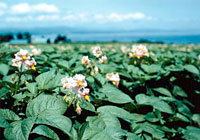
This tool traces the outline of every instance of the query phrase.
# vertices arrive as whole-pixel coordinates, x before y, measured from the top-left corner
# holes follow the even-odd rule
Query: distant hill
[[[133,29],[129,30],[113,29],[107,28],[109,29],[104,28],[106,29],[97,30],[99,29],[76,28],[63,26],[59,26],[57,27],[42,27],[24,28],[0,28],[0,34],[9,34],[7,33],[15,34],[21,32],[28,32],[34,35],[38,35],[55,34],[59,34],[78,33],[84,33],[82,34],[89,33],[109,33],[107,34],[114,33],[133,33],[136,35],[198,35],[200,34],[200,30],[173,30],[155,29]]]

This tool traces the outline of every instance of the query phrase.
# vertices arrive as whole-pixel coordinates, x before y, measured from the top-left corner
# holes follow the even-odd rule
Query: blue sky
[[[67,26],[77,28],[106,29],[111,29],[109,28],[118,29],[156,29],[179,30],[200,30],[200,0],[47,0],[0,0],[0,28],[9,27],[40,27],[63,26]]]

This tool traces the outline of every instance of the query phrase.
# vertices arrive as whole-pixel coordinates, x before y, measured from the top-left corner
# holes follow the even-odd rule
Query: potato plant
[[[175,139],[200,140],[200,58],[200,45],[180,45],[138,44],[102,43],[98,44],[90,43],[72,43],[70,44],[46,45],[45,44],[33,46],[27,45],[0,45],[0,139],[15,140],[26,140],[30,139],[39,140],[47,139],[93,140],[160,140]]]

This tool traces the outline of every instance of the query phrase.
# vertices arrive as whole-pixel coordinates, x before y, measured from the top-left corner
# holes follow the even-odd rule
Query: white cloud
[[[133,20],[146,19],[147,18],[143,13],[137,12],[139,13],[133,13],[125,14],[111,13],[111,14],[107,16],[107,19],[111,21],[120,21],[129,20]]]
[[[5,21],[8,22],[28,22],[33,20],[35,19],[31,16],[26,16],[24,17],[9,17],[5,18]]]
[[[31,6],[33,7],[31,8],[35,11],[43,12],[52,13],[58,13],[59,11],[55,5],[51,4],[42,3],[40,4]]]
[[[37,17],[36,16],[36,20],[41,21],[45,21],[54,20],[58,20],[60,18],[59,15],[41,15]]]
[[[112,13],[107,15],[105,14],[98,14],[90,15],[81,13],[79,14],[73,14],[71,13],[66,15],[62,17],[63,20],[70,21],[76,21],[89,22],[89,21],[101,23],[110,22],[121,22],[127,20],[152,20],[152,17],[148,16],[147,17],[144,13],[138,12],[136,13],[120,14],[116,13]]]
[[[64,17],[63,15],[62,20],[71,21],[77,20],[77,17],[75,15],[71,14],[65,16]]]
[[[7,4],[2,2],[0,2],[0,8],[2,9],[6,9],[7,8]]]
[[[50,4],[42,3],[35,5],[30,5],[27,3],[21,3],[16,5],[15,5],[10,8],[11,13],[14,14],[24,14],[32,12],[38,12],[53,13],[58,13],[59,11],[55,5]]]
[[[7,4],[2,2],[0,2],[0,16],[4,14],[7,7]]]

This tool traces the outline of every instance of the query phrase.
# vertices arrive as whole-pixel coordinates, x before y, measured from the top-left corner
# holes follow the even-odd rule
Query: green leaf
[[[135,129],[135,130],[138,129],[142,129],[142,131],[144,131],[148,133],[152,134],[153,138],[160,139],[162,139],[165,135],[166,134],[162,131],[156,128],[156,125],[152,125],[148,123],[140,123],[142,124],[138,124],[138,125]]]
[[[9,90],[6,88],[4,87],[0,89],[0,98],[4,96],[8,93],[9,93]]]
[[[173,91],[174,94],[177,95],[181,96],[182,97],[188,97],[188,96],[183,89],[182,90],[179,86],[175,85]]]
[[[155,115],[153,112],[150,112],[146,114],[145,119],[151,122],[158,122],[159,120]]]
[[[38,92],[37,85],[34,81],[34,83],[29,83],[27,86],[27,88],[32,94],[37,95]]]
[[[35,123],[38,124],[44,124],[49,125],[53,127],[57,128],[61,130],[68,135],[71,136],[71,133],[70,132],[72,128],[72,123],[70,119],[62,115],[49,113],[43,113],[42,115],[38,117]]]
[[[135,134],[133,133],[132,133],[128,133],[127,135],[127,139],[125,140],[144,140]]]
[[[109,101],[115,103],[121,104],[133,102],[133,101],[128,95],[124,93],[120,90],[113,86],[109,84],[105,85],[104,84],[103,88],[100,89],[100,92],[102,92],[100,96],[101,96],[100,99],[107,101]]]
[[[192,126],[187,126],[185,131],[184,134],[183,138],[187,139],[188,140],[200,140],[200,129]]]
[[[29,135],[33,126],[35,122],[36,117],[35,119],[35,117],[31,117],[23,120],[17,121],[16,121],[12,123],[11,122],[12,127],[6,128],[4,131],[4,135],[7,140],[28,140]]]
[[[80,107],[86,110],[88,110],[92,112],[96,112],[95,109],[96,108],[92,105],[94,104],[90,104],[92,103],[85,101],[83,98],[81,101]]]
[[[107,105],[108,106],[103,106],[98,108],[97,111],[98,112],[105,113],[103,112],[108,112],[116,116],[117,117],[118,117],[125,120],[129,122],[135,121],[136,120],[132,114],[131,114],[127,111],[121,108],[115,106],[111,106]]]
[[[7,75],[7,74],[9,70],[9,66],[5,64],[1,63],[0,66],[0,74],[5,75],[3,76]]]
[[[8,109],[0,109],[0,116],[7,120],[16,121],[21,119],[19,116],[12,111]]]
[[[46,90],[51,89],[55,88],[61,84],[61,81],[60,81],[62,77],[60,76],[62,75],[58,75],[56,76],[54,71],[53,70],[48,72],[43,73],[36,77],[36,81],[38,86],[38,89],[43,90],[48,89]]]
[[[0,127],[4,128],[11,127],[12,127],[1,115],[0,117]]]
[[[199,70],[193,65],[187,64],[189,65],[184,65],[184,69],[187,70],[187,71],[197,75],[199,75]]]
[[[152,96],[148,96],[144,94],[137,94],[139,95],[135,95],[137,96],[135,97],[138,104],[146,105],[150,105],[154,107],[154,108],[159,110],[159,111],[171,114],[173,114],[172,108],[165,102],[156,97]]]
[[[158,92],[164,95],[168,96],[172,96],[169,90],[165,88],[159,87],[161,88],[154,88],[153,90]]]
[[[110,127],[103,129],[105,130],[102,130],[96,127],[90,128],[90,127],[86,129],[81,140],[121,140],[126,134],[124,130],[117,128],[108,128]]]
[[[144,64],[141,64],[141,68],[146,72],[149,74],[160,72],[162,70],[161,65],[157,64],[148,65]]]
[[[40,125],[36,127],[31,133],[35,133],[40,135],[45,136],[52,139],[57,140],[59,140],[59,138],[57,134],[51,129],[48,127],[44,125]]]
[[[116,116],[108,112],[103,112],[105,113],[100,112],[98,116],[88,117],[87,117],[86,121],[90,122],[89,123],[89,127],[97,127],[101,129],[103,129],[107,127],[120,128],[121,128],[121,125],[119,121],[116,117]]]
[[[42,114],[45,113],[49,112],[53,114],[64,114],[67,109],[67,105],[61,98],[57,98],[53,96],[49,95],[41,95],[39,96],[30,102],[28,103],[26,111],[26,115],[29,117],[32,116],[37,116]]]

